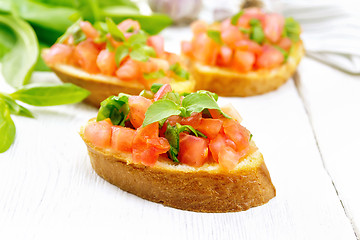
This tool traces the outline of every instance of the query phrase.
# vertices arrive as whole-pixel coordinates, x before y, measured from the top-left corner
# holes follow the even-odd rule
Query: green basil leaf
[[[239,29],[242,33],[246,34],[250,34],[251,32],[251,30],[246,28],[239,27]]]
[[[80,42],[83,38],[84,41],[86,38],[85,34],[83,32],[80,27],[80,22],[84,20],[81,18],[79,18],[76,22],[69,27],[63,35],[58,38],[56,42],[59,43],[63,43],[69,36],[73,35],[75,41],[75,36],[76,38],[75,44],[76,42],[76,44]]]
[[[170,66],[170,71],[174,72],[175,74],[181,78],[186,79],[184,80],[188,80],[190,75],[186,70],[182,68],[180,64],[178,62]]]
[[[165,94],[162,98],[162,99],[166,99],[174,102],[179,105],[180,105],[180,95],[178,93],[174,92],[169,92]]]
[[[207,33],[208,36],[217,43],[221,45],[223,44],[221,37],[221,33],[219,31],[213,30],[208,30]]]
[[[124,42],[126,39],[123,33],[119,30],[117,26],[111,18],[107,17],[106,19],[106,23],[108,28],[108,30],[111,35],[115,40],[120,42]]]
[[[25,103],[36,106],[49,106],[66,104],[70,104],[79,102],[86,98],[90,93],[90,92],[84,89],[69,83],[58,85],[50,84],[42,85],[36,84],[30,84],[26,85],[22,88],[15,92],[9,95],[14,99],[19,100]]]
[[[20,105],[10,97],[8,95],[4,95],[0,93],[0,100],[3,99],[10,111],[10,114],[12,114],[26,117],[33,118],[34,118],[33,114],[26,108]]]
[[[151,89],[150,87],[151,92],[155,94],[156,92],[157,94],[157,91],[165,84],[155,83],[153,85],[152,83]]]
[[[39,53],[38,41],[33,28],[29,24],[17,17],[10,15],[2,14],[0,17],[0,34],[1,32],[0,42],[3,47],[2,53],[3,57],[1,59],[2,66],[1,71],[7,83],[16,88],[20,87],[24,84],[29,81],[33,68],[36,64]]]
[[[145,62],[149,60],[149,57],[156,57],[156,53],[154,49],[152,47],[144,45],[136,45],[132,50],[130,53],[130,57],[134,60]]]
[[[300,27],[299,23],[292,18],[293,17],[289,17],[285,19],[285,21],[283,33],[284,36],[289,38],[294,42],[296,42],[300,40],[301,27]]]
[[[244,13],[245,12],[241,11],[231,17],[231,24],[233,25],[237,25],[238,21],[238,20]]]
[[[148,36],[143,32],[139,32],[139,33],[131,35],[127,41],[127,42],[130,46],[141,45],[145,45],[147,41]]]
[[[175,126],[171,126],[169,123],[165,132],[165,137],[168,141],[170,145],[170,149],[168,152],[168,154],[169,158],[178,163],[179,161],[177,157],[178,156],[179,148],[179,132],[177,127]]]
[[[200,137],[206,138],[208,137],[199,131],[193,128],[192,126],[188,125],[181,125],[178,123],[177,122],[176,126],[178,129],[179,134],[181,132],[187,131],[186,132],[192,133],[197,137],[201,136]]]
[[[152,92],[144,89],[144,90],[141,91],[139,95],[140,96],[150,99],[153,99],[154,95]]]
[[[191,115],[191,113],[196,112],[201,112],[205,109],[215,109],[219,110],[222,114],[224,116],[228,118],[230,117],[223,113],[217,103],[213,97],[208,95],[208,93],[204,92],[195,92],[197,93],[192,93],[188,95],[184,98],[182,102],[182,106],[186,108],[186,116],[182,117],[187,117]]]
[[[110,118],[112,124],[124,126],[126,120],[129,113],[129,108],[128,101],[129,95],[121,93],[117,96],[113,96],[109,97],[108,98],[101,102],[101,106],[98,113],[97,117],[97,121],[101,121],[105,119]]]
[[[251,27],[250,39],[258,43],[258,44],[262,44],[264,42],[265,38],[265,34],[264,34],[260,20],[256,19],[257,18],[252,18],[249,22],[249,23]]]
[[[0,99],[0,134],[1,138],[0,145],[0,153],[2,153],[8,150],[14,141],[16,132],[15,125],[10,115],[10,111],[6,104],[3,100]]]
[[[250,134],[249,141],[250,142],[252,140],[253,134]]]
[[[155,79],[157,79],[165,77],[166,75],[163,69],[161,69],[159,70],[154,72],[148,73],[144,73],[143,75],[146,80]]]
[[[204,94],[206,94],[212,98],[216,101],[218,101],[218,95],[215,93],[205,90],[198,90],[197,93]]]
[[[124,45],[122,45],[118,47],[115,52],[115,60],[117,67],[119,67],[121,63],[124,59],[129,53],[129,49]]]
[[[181,107],[172,101],[166,99],[162,99],[153,103],[148,109],[145,115],[145,120],[144,118],[143,126],[145,126],[155,122],[157,122],[165,118],[169,117],[173,115],[178,115],[182,112],[178,109]]]

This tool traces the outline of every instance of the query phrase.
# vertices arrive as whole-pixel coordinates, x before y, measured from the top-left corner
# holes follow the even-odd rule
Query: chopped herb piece
[[[190,75],[186,70],[182,68],[180,64],[178,62],[170,66],[170,71],[174,72],[175,74],[181,78],[186,79],[184,80],[188,80]]]
[[[221,45],[223,44],[221,37],[221,33],[219,31],[213,30],[208,30],[207,33],[208,36],[217,43]]]
[[[250,27],[251,25],[250,39],[258,43],[258,44],[262,44],[264,42],[265,38],[265,34],[264,34],[260,20],[254,18],[249,21]]]
[[[154,94],[158,92],[157,91],[164,85],[159,83],[156,83],[152,84],[152,85],[150,89],[152,93],[153,91]]]
[[[122,42],[124,42],[126,39],[123,33],[119,30],[117,26],[112,19],[107,17],[106,20],[107,27],[109,32],[113,38],[117,41]]]
[[[299,37],[301,32],[301,28],[298,22],[293,19],[292,17],[289,17],[285,19],[284,29],[283,32],[283,36],[290,38],[293,42],[295,42],[299,41],[300,37]]]
[[[238,21],[238,20],[244,13],[245,12],[241,11],[231,17],[231,24],[233,25],[237,25]]]
[[[127,117],[129,113],[129,109],[128,100],[129,95],[121,93],[117,96],[112,96],[108,98],[101,102],[101,106],[98,113],[97,117],[97,121],[100,121],[109,118],[114,125],[118,125],[125,126],[125,122]]]
[[[166,75],[163,69],[160,69],[160,70],[153,72],[149,73],[145,73],[143,74],[144,78],[148,80],[151,79],[158,79],[166,76]]]
[[[115,60],[117,67],[119,67],[121,63],[124,59],[129,53],[129,49],[124,45],[122,45],[118,47],[115,52]]]

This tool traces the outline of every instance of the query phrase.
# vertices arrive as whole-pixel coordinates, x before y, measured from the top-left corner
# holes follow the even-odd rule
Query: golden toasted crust
[[[62,81],[72,83],[90,91],[91,93],[84,101],[94,106],[99,107],[101,102],[108,97],[112,95],[116,95],[120,93],[126,93],[132,95],[137,95],[145,88],[142,84],[135,82],[128,82],[122,81],[114,77],[105,76],[100,74],[89,74],[82,70],[68,65],[59,64],[50,67]],[[178,92],[190,92],[194,91],[195,82],[192,78],[188,81],[174,81],[170,82],[173,89]]]
[[[302,43],[300,40],[294,47],[285,64],[281,65],[281,66],[270,70],[262,69],[246,73],[242,73],[218,67],[207,66],[198,62],[188,59],[185,60],[190,72],[196,81],[195,89],[204,89],[216,93],[221,96],[237,96],[244,97],[262,94],[276,89],[287,81],[294,73],[304,54],[304,48]]]
[[[181,164],[177,165],[171,162],[166,158],[160,157],[157,163],[153,167],[149,167],[142,164],[134,164],[131,160],[131,154],[127,153],[119,153],[115,154],[109,150],[96,148],[84,138],[84,140],[87,145],[92,166],[98,175],[113,184],[126,191],[148,200],[168,206],[184,210],[200,212],[230,212],[241,211],[264,204],[276,195],[276,191],[271,181],[269,173],[263,159],[262,154],[258,151],[254,152],[244,160],[232,171],[226,171],[220,168],[218,164],[205,164],[204,166],[197,168]]]

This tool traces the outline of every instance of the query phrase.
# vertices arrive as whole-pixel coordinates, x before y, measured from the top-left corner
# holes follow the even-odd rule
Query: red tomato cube
[[[94,145],[97,147],[109,147],[111,142],[112,132],[112,125],[110,121],[111,120],[104,120],[102,121],[89,123],[85,128],[84,133],[84,137]]]
[[[111,145],[112,149],[119,151],[127,152],[131,152],[132,150],[132,141],[134,137],[135,133],[134,129],[127,128],[120,126],[112,126],[112,132]]]
[[[187,164],[191,166],[198,167],[202,166],[207,160],[208,158],[208,145],[206,140],[202,138],[190,135],[185,134],[181,134],[180,137],[180,142],[179,161],[182,163]]]
[[[128,102],[130,110],[130,114],[129,115],[130,121],[135,128],[139,128],[142,124],[145,118],[145,114],[147,110],[152,103],[152,101],[144,97],[140,96],[130,96]]]

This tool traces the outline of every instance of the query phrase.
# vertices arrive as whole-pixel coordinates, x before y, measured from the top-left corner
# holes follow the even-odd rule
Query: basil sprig
[[[186,95],[181,104],[168,99],[162,99],[155,102],[149,107],[145,115],[143,126],[145,126],[155,122],[158,122],[173,115],[178,115],[182,117],[189,117],[192,113],[197,112],[201,112],[206,109],[214,109],[219,110],[222,115],[227,118],[231,118],[223,112],[220,108],[217,103],[217,95],[213,93],[206,91],[197,91],[197,92]]]
[[[282,35],[289,38],[294,42],[296,42],[300,40],[300,36],[299,38],[301,32],[301,28],[298,22],[293,19],[292,17],[289,17],[285,19],[285,21],[283,33]]]
[[[129,108],[128,101],[129,95],[121,93],[117,96],[113,96],[109,97],[108,98],[101,102],[101,106],[98,113],[97,117],[97,121],[100,121],[105,119],[110,118],[112,124],[117,125],[125,126],[125,122],[129,113]]]
[[[221,38],[221,33],[219,31],[213,30],[208,30],[207,33],[208,36],[218,44],[221,45],[223,44],[223,42]]]
[[[251,25],[250,34],[250,39],[258,43],[258,44],[262,44],[263,43],[265,39],[265,35],[262,28],[262,24],[261,24],[260,20],[256,19],[257,18],[253,18],[249,21],[250,27]]]
[[[15,138],[15,126],[13,121],[11,118],[11,114],[21,116],[33,118],[32,112],[15,101],[21,101],[30,105],[39,106],[49,106],[67,104],[75,103],[83,100],[89,95],[88,91],[69,83],[66,84],[59,85],[47,84],[46,85],[32,84],[26,85],[12,94],[0,93],[0,135],[2,140],[0,142],[0,153],[7,151],[12,144]]]
[[[244,11],[241,11],[231,17],[231,24],[236,26],[239,18],[244,14]]]
[[[170,159],[171,159],[175,162],[179,163],[179,161],[177,157],[179,152],[179,135],[180,133],[185,131],[193,134],[198,137],[199,136],[204,138],[208,138],[204,134],[199,131],[194,129],[192,126],[188,125],[181,125],[178,123],[174,126],[170,126],[172,125],[168,124],[165,132],[165,137],[168,141],[170,145],[170,150],[167,152]]]

